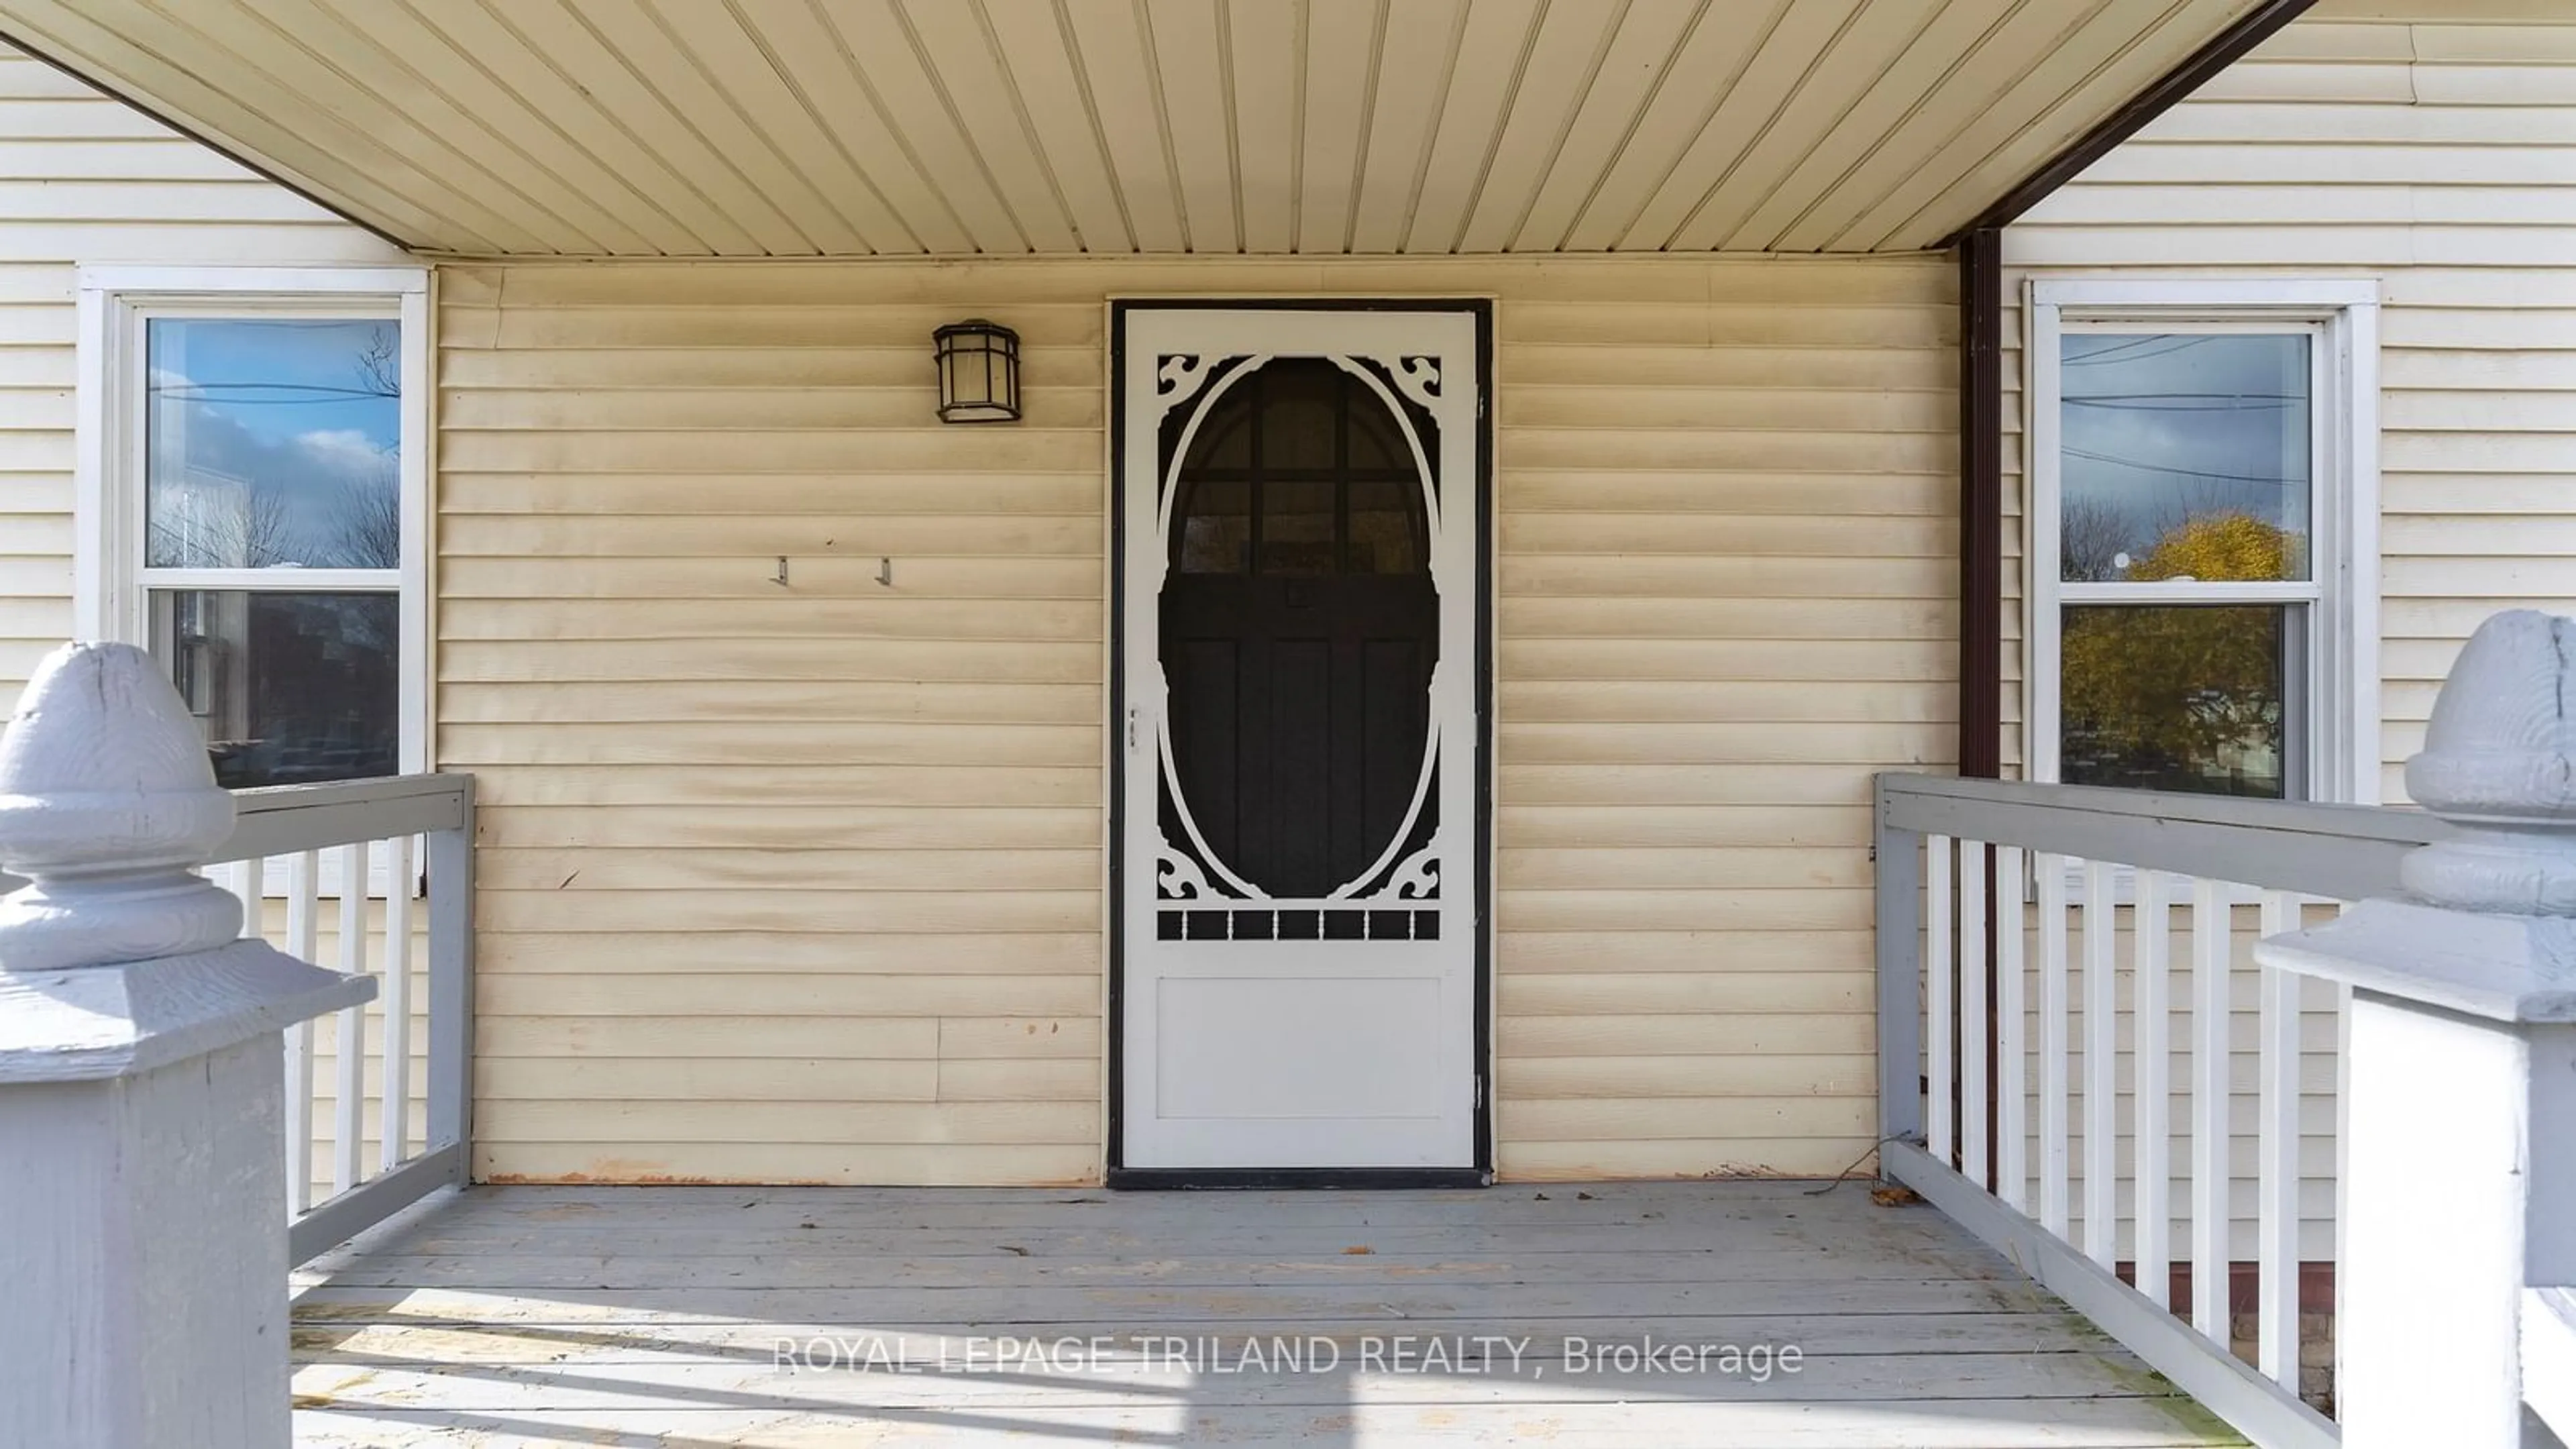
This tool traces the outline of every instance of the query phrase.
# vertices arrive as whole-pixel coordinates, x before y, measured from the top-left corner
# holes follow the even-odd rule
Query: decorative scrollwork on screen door
[[[1283,568],[1295,572],[1328,557],[1340,571],[1389,572],[1389,559],[1428,575],[1434,601],[1446,593],[1437,563],[1441,532],[1440,445],[1434,408],[1442,390],[1440,359],[1428,356],[1279,358],[1266,354],[1164,354],[1155,358],[1153,404],[1159,411],[1156,522],[1162,548],[1137,551],[1139,564],[1173,572],[1222,571],[1240,556],[1248,573],[1264,566],[1250,555],[1261,530],[1253,503],[1240,502],[1241,519],[1188,496],[1192,488],[1227,488],[1236,468],[1248,479],[1263,479],[1261,419],[1247,421],[1238,394],[1260,392],[1263,369],[1284,361],[1272,379],[1300,378],[1310,391],[1322,362],[1343,376],[1336,462],[1344,479],[1366,475],[1367,485],[1343,484],[1334,515],[1337,530],[1325,542],[1268,544]],[[1459,664],[1436,656],[1436,639],[1417,708],[1423,743],[1399,824],[1367,852],[1367,863],[1331,888],[1282,894],[1265,888],[1213,848],[1182,782],[1169,728],[1157,729],[1157,811],[1160,845],[1154,865],[1157,937],[1165,941],[1436,940],[1441,928],[1443,837],[1439,806],[1442,681]],[[1403,528],[1385,522],[1393,514],[1368,513],[1377,536],[1360,539],[1353,488],[1380,488],[1400,476],[1407,488]],[[1371,473],[1353,464],[1362,432],[1382,467]],[[1169,672],[1161,661],[1164,721],[1172,720]],[[1274,430],[1296,415],[1283,404],[1264,416]],[[1249,441],[1232,436],[1249,426]]]

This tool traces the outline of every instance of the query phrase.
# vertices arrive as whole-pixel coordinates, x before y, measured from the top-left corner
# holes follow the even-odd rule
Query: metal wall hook
[[[782,587],[788,586],[790,581],[789,574],[789,560],[787,556],[778,556],[776,560],[776,572],[770,581]]]
[[[881,586],[892,587],[893,579],[890,557],[881,557],[879,570],[875,579]]]

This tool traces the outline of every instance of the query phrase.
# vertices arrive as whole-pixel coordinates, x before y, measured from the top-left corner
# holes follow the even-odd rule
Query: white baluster
[[[2029,1211],[2026,1135],[2028,1122],[2025,1095],[2027,1088],[2024,960],[2023,853],[2019,847],[1998,846],[1995,853],[1996,903],[1996,1007],[1997,1041],[1995,1161],[1998,1192],[2003,1201],[2017,1211]]]
[[[2353,987],[2347,982],[2334,982],[2336,1033],[2334,1067],[2335,1123],[2334,1191],[2331,1204],[2334,1220],[2332,1251],[2336,1284],[2344,1282],[2342,1265],[2347,1261],[2346,1230],[2349,1218],[2347,1199],[2351,1138],[2350,1108],[2352,1096],[2351,1073],[2352,1053]],[[2347,900],[2333,903],[2337,920],[2351,912],[2357,903]]]
[[[311,1207],[313,1122],[312,1111],[315,1092],[314,1029],[309,1019],[285,1029],[285,1114],[289,1213],[299,1213]],[[318,951],[318,852],[307,850],[290,857],[286,952],[297,960],[313,964]]]
[[[2062,855],[2043,853],[2035,855],[2040,952],[2039,999],[2040,1130],[2039,1134],[2041,1223],[2062,1239],[2070,1229],[2070,1144],[2069,975],[2065,881],[2070,862]]]
[[[1951,862],[1951,838],[1934,833],[1925,837],[1927,910],[1926,920],[1927,1040],[1927,1151],[1941,1162],[1955,1164],[1953,1104],[1954,1100],[1952,908],[1954,884]]]
[[[389,1172],[407,1158],[409,1086],[411,912],[414,865],[411,837],[401,836],[388,841],[382,1010],[383,1032],[380,1140],[382,1145],[381,1167]]]
[[[260,913],[263,895],[263,861],[256,859],[230,861],[213,868],[213,878],[240,902],[243,910],[243,939],[260,939],[263,933]]]
[[[2231,1184],[2229,1103],[2230,1097],[2230,1019],[2231,911],[2220,882],[2195,877],[2192,895],[2193,978],[2193,1040],[2192,1145],[2193,1323],[2200,1332],[2223,1346],[2230,1343],[2229,1299]]]
[[[1959,851],[1959,1049],[1961,1172],[1976,1184],[1985,1184],[1989,1170],[1987,1032],[1989,954],[1986,927],[1986,845],[1964,840]]]
[[[2141,869],[2135,873],[2133,1014],[2134,1026],[2133,1134],[2135,1145],[2135,1284],[2161,1307],[2170,1307],[2170,1103],[2169,1040],[2170,1018],[2169,922],[2165,878],[2161,872]]]
[[[354,1004],[340,1012],[336,1020],[335,1069],[334,1191],[346,1192],[361,1180],[364,1099],[365,1013],[363,1004]],[[367,849],[364,843],[349,843],[339,847],[338,968],[343,975],[363,976],[366,964]]]
[[[2117,1239],[2117,1049],[2116,920],[2113,867],[2099,860],[2086,864],[2083,931],[2085,999],[2085,1248],[2088,1255],[2107,1268],[2115,1262]]]
[[[2299,1090],[2300,1034],[2299,979],[2286,971],[2260,969],[2258,1185],[2258,1359],[2261,1372],[2295,1391],[2299,1375]],[[2271,890],[2261,896],[2260,921],[2263,936],[2283,935],[2298,923],[2296,904],[2288,894]]]

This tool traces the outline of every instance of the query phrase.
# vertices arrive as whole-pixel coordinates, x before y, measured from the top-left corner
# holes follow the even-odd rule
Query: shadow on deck
[[[710,1446],[1205,1444],[1406,1445],[1533,1441],[1562,1445],[2137,1449],[2241,1442],[2132,1357],[1927,1206],[1875,1204],[1866,1184],[1716,1183],[1502,1186],[1484,1192],[1112,1194],[1103,1191],[503,1187],[435,1198],[298,1273],[293,1307],[297,1445],[523,1444]]]

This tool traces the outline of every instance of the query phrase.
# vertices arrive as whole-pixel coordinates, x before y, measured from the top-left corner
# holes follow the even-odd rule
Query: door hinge
[[[1479,1073],[1474,1079],[1473,1106],[1478,1109],[1482,1109],[1485,1102],[1485,1078]]]
[[[1138,737],[1137,729],[1138,713],[1136,708],[1132,707],[1127,711],[1126,730],[1126,742],[1128,750],[1132,753],[1137,749]]]

